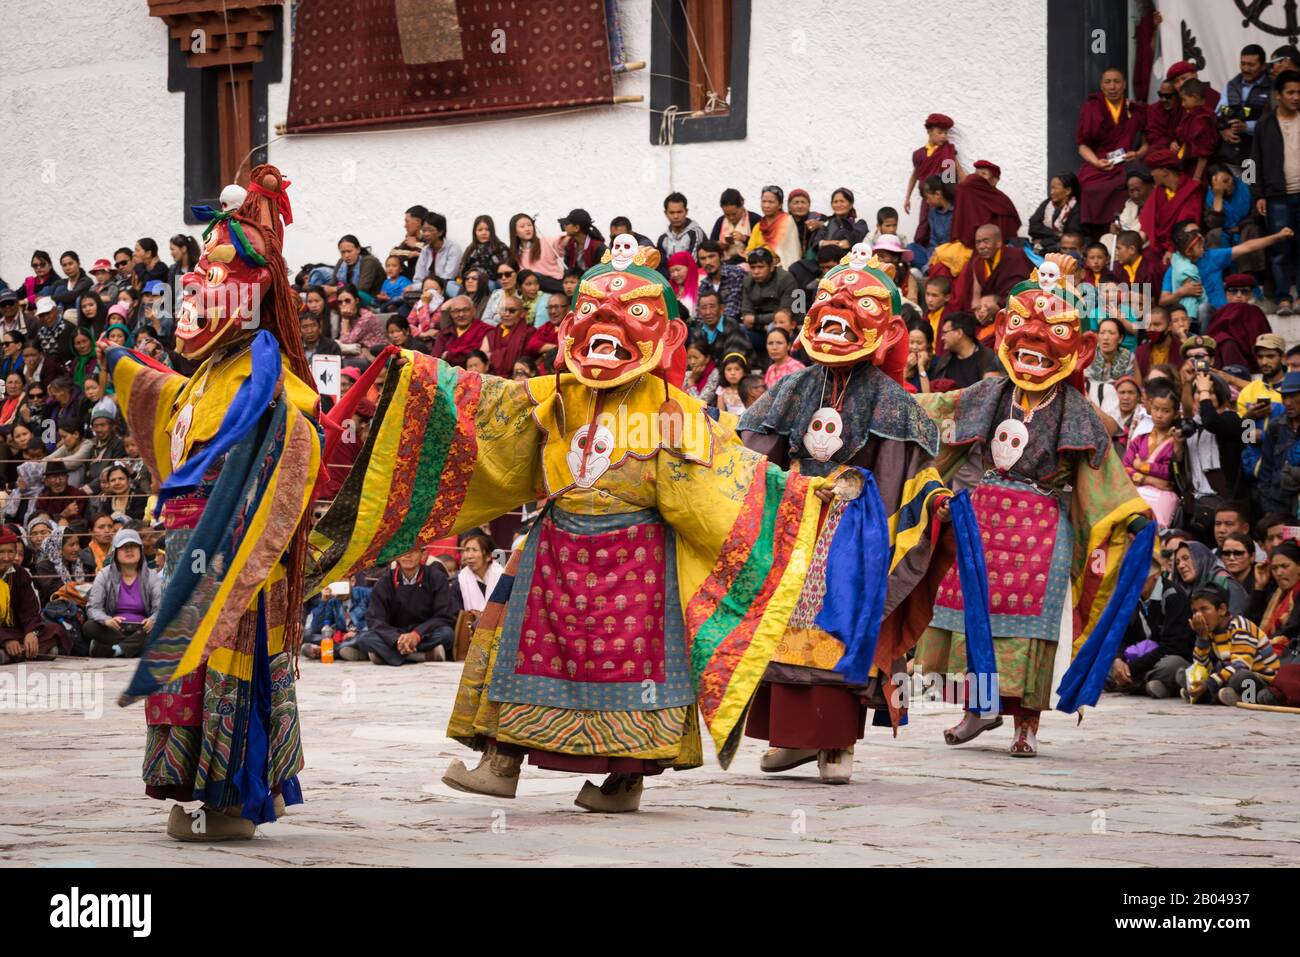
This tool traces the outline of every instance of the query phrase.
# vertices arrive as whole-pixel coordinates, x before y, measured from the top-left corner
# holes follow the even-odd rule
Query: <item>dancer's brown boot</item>
[[[589,811],[601,813],[615,813],[630,812],[638,810],[643,787],[643,774],[619,774],[609,774],[601,787],[597,787],[586,781],[574,803],[578,806]]]
[[[205,805],[192,815],[180,803],[171,807],[167,827],[168,836],[179,841],[192,842],[213,842],[231,840],[245,840],[253,838],[256,829],[253,822],[241,816],[234,809],[226,810],[211,808]]]
[[[760,768],[762,772],[773,773],[788,770],[817,760],[819,752],[815,749],[774,748],[766,751],[760,761]]]
[[[823,783],[834,784],[846,784],[850,781],[853,770],[853,759],[854,751],[853,746],[845,749],[825,750],[818,751],[818,766],[820,779]]]
[[[461,760],[454,760],[445,773],[442,780],[448,786],[461,791],[511,799],[515,798],[524,754],[503,754],[494,742],[487,745],[477,766],[471,772]]]

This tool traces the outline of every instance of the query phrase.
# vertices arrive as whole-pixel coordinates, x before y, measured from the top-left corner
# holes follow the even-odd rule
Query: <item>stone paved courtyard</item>
[[[442,736],[461,668],[447,663],[392,668],[304,662],[299,690],[307,768],[301,777],[307,802],[245,844],[180,845],[164,836],[165,806],[144,797],[138,775],[143,737],[143,709],[115,706],[134,663],[70,661],[32,666],[16,701],[11,690],[21,672],[11,666],[0,681],[0,863],[11,866],[400,865],[784,865],[1275,866],[1300,864],[1300,716],[1107,696],[1079,727],[1069,715],[1044,716],[1039,759],[1019,761],[1006,755],[1011,724],[963,748],[946,748],[939,731],[954,721],[951,711],[918,711],[897,739],[876,728],[857,752],[855,780],[848,787],[819,786],[814,766],[775,776],[759,774],[760,743],[747,741],[729,772],[721,772],[711,754],[705,768],[651,779],[638,815],[594,817],[572,806],[580,779],[526,768],[516,801],[485,800],[448,789],[439,780],[449,760],[473,756]],[[102,718],[75,710],[22,710],[22,688],[80,675],[102,683]]]

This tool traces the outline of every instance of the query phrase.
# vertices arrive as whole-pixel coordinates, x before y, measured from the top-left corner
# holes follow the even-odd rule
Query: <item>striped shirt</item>
[[[1212,690],[1226,684],[1235,671],[1248,670],[1271,682],[1279,667],[1279,660],[1270,638],[1256,625],[1243,616],[1235,616],[1227,621],[1223,629],[1207,637],[1198,636],[1193,653],[1194,661],[1210,670],[1209,684]]]

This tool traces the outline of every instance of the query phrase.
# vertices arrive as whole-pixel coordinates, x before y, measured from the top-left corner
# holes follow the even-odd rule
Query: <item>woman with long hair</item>
[[[344,287],[351,285],[358,294],[362,294],[371,299],[379,292],[385,278],[383,265],[371,252],[369,248],[362,245],[355,235],[347,234],[340,238],[338,245],[340,256],[334,271],[335,282],[324,286],[327,293],[337,297]]]
[[[494,547],[491,538],[480,530],[464,533],[460,540],[461,558],[461,568],[456,578],[464,609],[476,613],[484,609],[502,573],[502,568],[493,558]]]
[[[313,317],[319,324],[323,335],[337,340],[342,332],[339,314],[330,304],[325,288],[319,285],[308,285],[303,293],[303,304],[300,318]]]
[[[359,289],[349,283],[340,287],[337,299],[342,333],[338,341],[341,346],[351,346],[356,348],[344,351],[348,354],[356,354],[365,349],[375,356],[388,344],[387,334],[384,322],[371,310],[362,306]]]
[[[482,319],[491,296],[490,279],[488,273],[481,269],[475,268],[466,273],[462,274],[462,294],[470,298],[474,306],[476,318]]]
[[[176,234],[169,239],[169,250],[173,260],[168,270],[167,282],[173,302],[172,308],[174,313],[174,303],[181,299],[181,289],[183,277],[196,269],[201,255],[199,244],[192,236],[184,234]]]
[[[83,268],[78,255],[75,251],[69,250],[64,252],[60,258],[60,266],[66,278],[55,283],[49,294],[61,310],[77,308],[78,299],[92,288],[93,281]]]
[[[841,187],[834,190],[831,197],[831,205],[832,215],[819,226],[809,237],[809,249],[814,259],[816,245],[823,243],[833,243],[847,250],[859,242],[864,241],[869,230],[867,221],[859,218],[855,205],[855,196],[852,190],[846,187]]]
[[[46,287],[57,282],[57,278],[53,271],[53,262],[50,254],[46,251],[38,249],[33,252],[30,262],[33,274],[25,279],[23,286],[29,306],[34,307],[38,296],[43,293]]]
[[[556,252],[556,240],[539,236],[537,232],[534,218],[526,213],[517,213],[511,219],[509,225],[509,254],[519,265],[521,270],[529,270],[536,274],[541,290],[550,293],[562,292],[563,267]]]
[[[1053,176],[1049,185],[1049,195],[1038,207],[1030,218],[1028,226],[1030,238],[1036,251],[1041,254],[1058,251],[1061,235],[1067,232],[1081,232],[1080,209],[1080,181],[1073,172],[1065,171]]]
[[[497,235],[493,218],[485,213],[475,217],[471,241],[467,245],[458,270],[458,275],[464,278],[469,270],[480,269],[486,272],[489,277],[494,276],[499,265],[510,260],[511,256],[509,248],[501,241]]]
[[[77,304],[77,325],[91,330],[96,339],[102,334],[108,323],[108,308],[100,296],[93,292],[82,293]]]

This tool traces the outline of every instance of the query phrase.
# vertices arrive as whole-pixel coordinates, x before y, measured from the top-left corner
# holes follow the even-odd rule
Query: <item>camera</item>
[[[1221,104],[1215,112],[1215,120],[1217,129],[1224,129],[1235,121],[1239,121],[1244,123],[1258,118],[1258,111],[1249,106],[1240,104]]]
[[[1209,359],[1197,357],[1192,360],[1192,367],[1194,372],[1199,373],[1209,373],[1211,368]]]
[[[1180,434],[1186,439],[1192,437],[1201,427],[1195,422],[1189,419],[1184,419],[1178,423],[1177,428]]]

